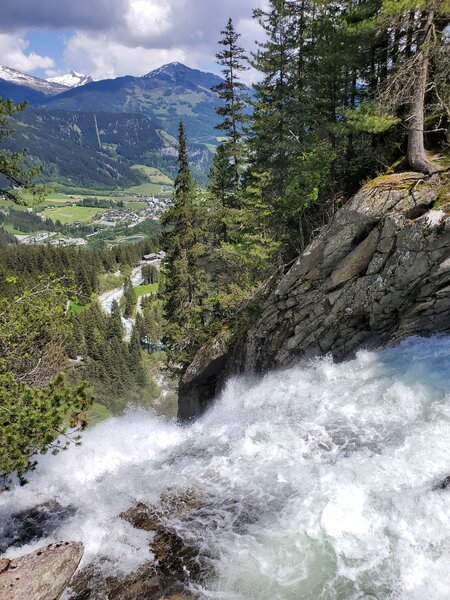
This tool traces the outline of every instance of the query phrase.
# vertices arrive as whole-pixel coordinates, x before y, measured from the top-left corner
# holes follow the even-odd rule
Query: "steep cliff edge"
[[[259,319],[240,341],[232,343],[219,337],[201,350],[185,373],[180,385],[179,417],[189,418],[202,412],[230,374],[242,372],[260,373],[272,368],[284,367],[300,359],[330,353],[337,360],[351,356],[357,349],[381,347],[411,335],[427,335],[450,332],[450,185],[448,173],[424,178],[418,173],[403,173],[379,178],[364,186],[334,217],[298,259],[265,302]]]

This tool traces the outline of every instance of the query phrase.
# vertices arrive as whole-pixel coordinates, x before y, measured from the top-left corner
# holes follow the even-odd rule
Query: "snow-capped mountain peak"
[[[68,73],[64,75],[48,78],[47,81],[58,84],[66,86],[71,88],[76,87],[90,83],[94,81],[93,77],[89,75],[82,74],[72,70]]]
[[[0,66],[0,79],[35,90],[47,95],[53,95],[67,91],[67,86],[64,85],[58,82],[48,81],[44,79],[23,73],[15,69],[5,66]]]

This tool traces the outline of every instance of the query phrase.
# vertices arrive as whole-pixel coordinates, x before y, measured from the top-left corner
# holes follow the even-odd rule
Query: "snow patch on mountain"
[[[57,82],[48,81],[44,79],[27,74],[6,66],[0,66],[0,79],[35,90],[47,95],[55,95],[66,91],[68,87]]]
[[[68,73],[63,75],[50,78],[47,79],[47,81],[65,86],[71,88],[76,87],[90,83],[94,81],[94,78],[92,76],[83,74],[72,70]]]

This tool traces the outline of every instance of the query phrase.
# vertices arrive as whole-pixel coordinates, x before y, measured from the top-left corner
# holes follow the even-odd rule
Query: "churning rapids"
[[[155,504],[167,488],[194,489],[208,500],[210,514],[203,512],[202,519],[173,523],[174,528],[188,528],[182,534],[194,537],[212,559],[214,576],[202,591],[206,598],[225,600],[351,600],[362,599],[443,600],[450,597],[450,490],[435,489],[437,484],[450,474],[450,336],[424,340],[415,338],[379,353],[361,351],[354,360],[339,365],[325,358],[256,379],[238,378],[230,381],[224,393],[200,420],[184,427],[146,412],[133,410],[85,432],[83,444],[57,456],[42,457],[27,486],[0,495],[1,517],[52,499],[77,508],[47,539],[8,549],[7,556],[15,556],[59,539],[80,540],[85,544],[84,565],[95,562],[112,572],[128,571],[151,558],[149,544],[152,534],[135,529],[118,515],[138,501]]]

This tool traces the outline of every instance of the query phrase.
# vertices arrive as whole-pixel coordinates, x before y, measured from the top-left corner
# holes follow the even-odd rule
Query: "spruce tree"
[[[244,159],[243,129],[248,120],[245,109],[249,101],[245,86],[240,79],[240,74],[248,69],[245,63],[247,59],[243,48],[238,45],[240,34],[236,32],[231,17],[221,34],[223,38],[218,41],[224,48],[216,56],[224,77],[224,82],[213,88],[222,100],[224,104],[215,110],[224,119],[216,128],[223,132],[227,139],[223,144],[232,166],[235,189],[239,188]]]
[[[113,300],[111,308],[111,313],[107,321],[108,336],[110,340],[114,338],[122,340],[124,335],[124,330],[122,322],[121,313],[119,304],[117,300]]]
[[[166,330],[165,341],[172,362],[186,366],[199,344],[199,339],[202,335],[202,306],[205,294],[204,272],[201,262],[204,255],[204,241],[205,235],[202,229],[201,213],[196,202],[196,190],[189,166],[184,126],[182,121],[179,126],[178,145],[178,172],[175,182],[175,191],[172,205],[164,214],[162,219],[163,235],[163,245],[166,255],[163,263],[164,287],[162,294],[165,316],[168,322]]]
[[[268,183],[267,196],[274,203],[284,195],[287,182],[289,137],[288,114],[292,89],[289,75],[292,62],[293,40],[290,35],[291,5],[287,0],[268,0],[268,10],[259,9],[253,10],[253,15],[266,34],[266,40],[258,44],[259,48],[253,55],[252,66],[262,74],[262,80],[254,86],[255,90],[254,110],[252,124],[252,134],[250,138],[253,163],[250,167],[260,173],[267,172],[270,176]]]
[[[26,190],[31,191],[37,199],[42,199],[45,193],[45,187],[32,183],[33,177],[40,173],[41,169],[40,167],[25,168],[22,161],[27,152],[11,152],[0,148],[0,189],[0,198],[6,198],[20,204],[25,203],[20,195],[20,191]],[[2,99],[0,96],[0,141],[5,138],[11,136],[13,132],[10,125],[11,121],[15,114],[22,111],[26,108],[26,102],[15,104],[11,99]]]
[[[124,282],[123,291],[124,289],[123,299],[124,297],[124,306],[123,313],[125,318],[129,318],[133,316],[134,311],[136,303],[136,297],[133,285],[131,281],[130,277],[127,277]]]
[[[214,156],[209,176],[209,184],[208,188],[212,198],[212,205],[215,210],[214,215],[218,223],[218,241],[228,242],[229,235],[230,213],[235,205],[236,189],[235,171],[233,165],[230,160],[227,148],[225,144],[218,145],[218,147]]]

